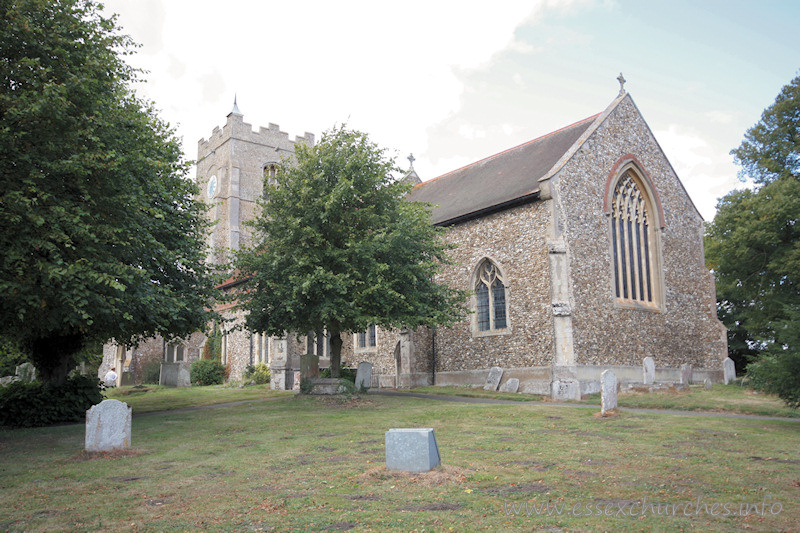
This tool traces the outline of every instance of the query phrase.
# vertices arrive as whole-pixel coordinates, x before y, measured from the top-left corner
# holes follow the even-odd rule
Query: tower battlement
[[[211,135],[208,139],[202,138],[198,141],[198,157],[203,158],[230,139],[234,139],[260,145],[272,147],[281,150],[287,150],[293,152],[293,144],[298,143],[306,143],[312,146],[316,140],[313,133],[306,132],[303,136],[295,136],[294,140],[290,139],[288,133],[281,131],[279,125],[270,122],[268,127],[259,127],[257,132],[250,123],[244,122],[242,114],[232,113],[227,116],[226,124],[222,128],[218,126],[213,129]]]

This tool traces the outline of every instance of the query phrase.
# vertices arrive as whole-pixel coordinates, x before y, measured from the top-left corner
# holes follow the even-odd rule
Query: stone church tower
[[[225,262],[229,253],[250,244],[250,229],[242,223],[254,218],[258,207],[257,203],[263,192],[263,178],[275,174],[285,158],[293,156],[296,141],[314,145],[314,135],[310,133],[296,137],[294,141],[275,124],[270,123],[268,127],[254,131],[251,125],[243,121],[243,117],[235,101],[232,111],[228,114],[226,123],[222,128],[216,127],[208,140],[202,138],[198,143],[197,178],[201,199],[210,206],[209,215],[215,222],[210,235],[211,261],[217,264]]]

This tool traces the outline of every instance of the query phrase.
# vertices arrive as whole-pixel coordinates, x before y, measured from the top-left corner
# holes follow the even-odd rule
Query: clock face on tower
[[[216,175],[212,175],[208,182],[207,187],[207,195],[208,199],[213,199],[217,195],[218,189],[218,181]]]

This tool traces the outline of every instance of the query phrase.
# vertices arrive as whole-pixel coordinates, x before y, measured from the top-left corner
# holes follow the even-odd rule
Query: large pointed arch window
[[[658,302],[659,285],[656,273],[658,243],[655,229],[657,222],[652,206],[652,202],[643,184],[634,171],[629,169],[622,174],[616,184],[611,199],[611,230],[614,266],[614,289],[617,300],[623,303],[640,304],[655,306]]]
[[[479,333],[503,330],[507,329],[507,310],[506,287],[503,277],[496,265],[488,259],[482,262],[478,268],[474,289],[476,302],[476,328]]]

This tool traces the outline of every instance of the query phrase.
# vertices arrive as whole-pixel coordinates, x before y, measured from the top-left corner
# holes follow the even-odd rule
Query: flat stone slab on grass
[[[486,382],[483,388],[488,391],[496,391],[498,387],[502,377],[503,373],[503,369],[495,366],[490,369]]]
[[[131,445],[131,424],[132,410],[126,403],[113,399],[107,399],[89,409],[86,413],[85,448],[86,452],[107,452],[128,449]]]
[[[511,378],[502,385],[499,390],[501,392],[514,393],[518,392],[519,386],[519,379],[515,378]]]
[[[428,471],[440,465],[441,461],[433,428],[399,428],[391,429],[385,433],[386,468],[392,470],[399,470],[413,472],[421,472]]]

